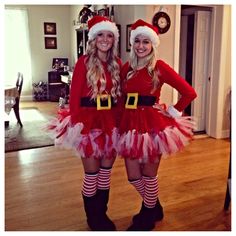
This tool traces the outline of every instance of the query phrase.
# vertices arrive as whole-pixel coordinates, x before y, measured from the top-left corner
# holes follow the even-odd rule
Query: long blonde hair
[[[87,76],[86,74],[87,82],[88,86],[91,87],[90,94],[92,99],[96,98],[98,94],[102,94],[105,91],[106,85],[105,73],[103,69],[102,63],[97,54],[96,39],[92,39],[94,40],[89,40],[87,43],[86,55],[88,55],[88,58],[86,62],[87,69]],[[111,74],[111,78],[113,86],[111,90],[111,94],[114,100],[117,101],[117,96],[121,96],[120,81],[120,67],[117,61],[117,45],[114,41],[112,48],[108,51],[107,60],[108,70]],[[98,82],[99,80],[101,85],[99,91],[98,90]]]
[[[157,47],[152,46],[152,50],[150,54],[145,57],[143,62],[143,66],[146,66],[149,74],[152,78],[153,85],[153,89],[152,92],[154,92],[157,88],[159,84],[158,74],[159,74],[155,67],[156,67],[156,64],[158,57]],[[132,45],[130,55],[130,60],[129,60],[132,70],[128,72],[127,76],[127,80],[131,78],[136,72],[138,68],[138,66],[141,66],[138,63],[138,58],[134,50],[134,48]]]

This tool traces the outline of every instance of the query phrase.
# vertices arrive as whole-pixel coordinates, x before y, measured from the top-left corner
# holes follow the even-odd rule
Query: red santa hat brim
[[[136,37],[136,36],[141,34],[147,36],[151,41],[153,45],[153,46],[157,46],[160,44],[160,40],[158,34],[158,29],[144,21],[140,19],[139,19],[132,25],[131,29],[130,40],[130,44],[133,45],[134,41]]]
[[[101,21],[93,25],[89,30],[88,34],[88,38],[89,40],[93,40],[95,38],[99,31],[105,30],[108,31],[112,32],[114,36],[116,42],[117,41],[118,43],[119,35],[118,29],[115,23],[107,20],[103,21]]]

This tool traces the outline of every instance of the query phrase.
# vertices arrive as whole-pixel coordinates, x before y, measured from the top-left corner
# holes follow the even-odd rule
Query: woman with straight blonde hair
[[[168,155],[176,152],[182,149],[192,137],[193,122],[191,117],[182,117],[182,112],[191,102],[196,96],[195,90],[167,64],[163,61],[157,58],[157,50],[159,43],[158,29],[152,25],[140,19],[131,26],[131,31],[130,42],[131,46],[130,61],[123,66],[121,71],[123,96],[125,101],[120,124],[119,154],[124,157],[129,183],[133,185],[142,198],[142,205],[139,213],[133,217],[133,221],[128,231],[145,230],[152,230],[155,226],[156,221],[162,220],[164,213],[158,197],[159,190],[158,185],[158,169],[162,155]],[[166,109],[166,105],[160,104],[159,100],[162,87],[164,83],[168,84],[177,90],[181,95],[178,101],[175,105],[171,105]]]

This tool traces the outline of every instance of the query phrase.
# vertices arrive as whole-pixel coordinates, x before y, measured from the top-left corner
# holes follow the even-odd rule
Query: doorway
[[[209,75],[210,68],[209,67],[210,54],[211,28],[212,9],[209,7],[205,7],[189,5],[181,5],[181,19],[180,42],[180,59],[179,70],[180,74],[195,89],[198,95],[197,99],[196,99],[185,109],[185,113],[188,115],[194,116],[196,120],[196,127],[195,132],[206,133],[206,113],[208,105],[208,100],[207,83]]]

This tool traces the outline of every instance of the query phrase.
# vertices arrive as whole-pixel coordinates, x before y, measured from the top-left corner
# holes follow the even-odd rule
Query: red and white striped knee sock
[[[158,178],[157,176],[151,177],[143,176],[143,177],[145,184],[144,204],[147,208],[154,208],[156,204],[159,190],[158,183]]]
[[[111,167],[108,168],[104,167],[100,167],[100,169],[98,173],[98,189],[105,190],[110,189],[111,172]]]
[[[95,195],[97,190],[97,182],[98,172],[94,172],[96,173],[85,173],[84,179],[83,182],[82,190],[82,194],[87,197],[91,197]]]
[[[143,199],[144,195],[144,191],[145,191],[144,185],[144,181],[142,177],[139,179],[133,180],[129,180],[129,183],[132,184],[141,196]]]

